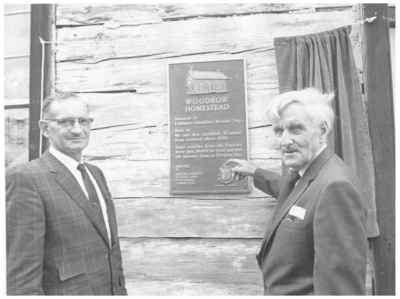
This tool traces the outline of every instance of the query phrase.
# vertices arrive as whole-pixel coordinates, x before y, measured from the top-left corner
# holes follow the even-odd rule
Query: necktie
[[[88,194],[89,200],[91,202],[97,204],[100,209],[100,203],[94,186],[85,167],[83,163],[80,163],[77,168],[80,172],[81,173],[84,184],[85,187]]]
[[[299,179],[300,178],[300,174],[296,171],[293,171],[289,170],[288,173],[288,177],[286,185],[281,191],[279,196],[280,200],[285,200],[289,195],[293,189],[296,183]]]
[[[99,210],[100,212],[99,217],[100,215],[100,221],[104,228],[107,232],[107,234],[109,242],[109,246],[111,246],[111,233],[109,230],[108,225],[106,225],[103,213],[101,209],[100,202],[98,197],[93,183],[89,176],[88,172],[86,168],[82,162],[81,164],[79,164],[77,168],[80,172],[81,173],[84,184],[85,187],[88,194],[89,200],[90,202],[94,203]],[[107,214],[109,218],[107,219],[111,219],[109,214],[110,210],[111,209],[107,208]]]
[[[296,171],[289,171],[289,191],[288,196],[295,186],[297,182],[300,178],[301,177],[299,173]]]

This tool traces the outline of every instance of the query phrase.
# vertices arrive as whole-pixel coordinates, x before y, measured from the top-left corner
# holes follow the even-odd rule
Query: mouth
[[[298,150],[294,149],[284,149],[283,151],[283,155],[288,155],[293,154],[298,152]]]

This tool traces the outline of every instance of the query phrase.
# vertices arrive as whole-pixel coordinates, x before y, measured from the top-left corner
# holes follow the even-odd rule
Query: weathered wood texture
[[[351,11],[344,12],[305,14],[298,15],[278,14],[239,16],[224,18],[195,19],[138,26],[126,26],[115,29],[106,29],[102,26],[79,27],[75,28],[66,27],[60,28],[57,33],[60,43],[57,54],[60,70],[57,82],[60,89],[78,91],[129,90],[135,89],[139,92],[165,92],[166,84],[166,69],[168,63],[179,61],[188,57],[194,60],[217,59],[227,55],[232,58],[243,57],[247,61],[249,93],[253,89],[269,89],[277,86],[275,59],[272,42],[275,36],[310,33],[334,28],[348,23],[351,18]],[[112,77],[98,75],[112,73]]]
[[[202,4],[188,5],[180,4],[91,6],[87,5],[57,5],[56,89],[63,91],[74,91],[91,106],[95,120],[91,134],[91,143],[84,153],[87,158],[102,168],[107,178],[116,205],[128,291],[132,295],[262,295],[261,275],[254,258],[276,201],[254,188],[248,195],[206,195],[170,196],[169,191],[169,152],[167,74],[168,64],[187,60],[198,61],[226,58],[244,58],[246,63],[249,140],[249,158],[263,167],[279,172],[280,168],[279,156],[274,146],[271,128],[265,118],[266,102],[278,93],[278,80],[276,71],[273,38],[278,36],[299,35],[327,30],[352,23],[353,12],[351,5],[283,4]]]
[[[173,295],[177,296],[186,295],[217,295],[221,296],[248,295],[262,295],[263,291],[261,276],[256,263],[255,255],[259,248],[261,239],[192,238],[121,238],[121,245],[124,271],[127,278],[135,278],[126,280],[129,295]],[[371,286],[370,281],[367,281],[367,288],[370,294]],[[371,269],[369,264],[367,270],[370,276]]]
[[[29,100],[29,57],[30,35],[30,5],[11,5],[9,4],[4,6],[4,76],[4,94],[3,105],[11,105],[15,108],[19,102],[26,104]],[[26,107],[22,109],[13,109],[5,110],[4,116],[5,140],[5,165],[6,167],[16,163],[20,163],[28,160],[28,151],[29,111]]]
[[[125,158],[129,160],[150,160],[169,159],[168,123],[151,123],[147,125],[141,124],[129,124],[101,129],[92,131],[91,137],[92,142],[85,152],[88,158],[92,160],[101,160],[107,157],[114,157]],[[249,155],[251,159],[257,159],[278,158],[278,153],[272,148],[275,140],[272,137],[271,126],[267,125],[263,126],[255,127],[249,129]]]
[[[100,167],[104,172],[110,186],[111,191],[114,197],[118,198],[129,197],[150,197],[150,202],[152,197],[172,197],[169,193],[169,161],[165,160],[133,161],[125,159],[107,157],[103,160],[91,161]],[[191,198],[241,198],[266,197],[267,195],[256,189],[247,195],[201,195],[203,196],[194,195],[188,196]],[[263,167],[279,172],[280,162],[277,160],[267,159],[265,160],[254,160],[254,162]]]
[[[122,238],[121,243],[124,271],[127,277],[135,278],[127,281],[127,287],[130,295],[248,295],[262,295],[262,285],[260,273],[257,268],[255,256],[261,239],[212,239],[179,238],[175,239],[163,238],[144,238],[130,239]]]
[[[57,17],[59,26],[69,26],[100,25],[109,22],[114,22],[121,24],[137,25],[158,22],[162,20],[166,21],[204,17],[222,17],[236,15],[243,15],[263,13],[308,13],[316,11],[336,11],[349,9],[350,4],[340,4],[336,5],[330,4],[305,3],[301,4],[291,3],[235,3],[229,4],[225,3],[213,4],[198,4],[170,3],[172,4],[148,5],[139,4],[121,5],[59,5]]]
[[[126,238],[149,237],[178,237],[207,238],[262,238],[267,222],[271,218],[272,209],[275,204],[275,200],[262,198],[243,199],[243,198],[219,200],[213,199],[171,198],[125,198],[115,200],[119,227],[119,236]]]

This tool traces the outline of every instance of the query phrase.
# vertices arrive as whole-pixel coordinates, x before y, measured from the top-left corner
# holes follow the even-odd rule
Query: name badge
[[[295,205],[293,205],[289,211],[289,213],[288,214],[302,220],[304,220],[305,215],[306,213],[306,209],[303,208]]]

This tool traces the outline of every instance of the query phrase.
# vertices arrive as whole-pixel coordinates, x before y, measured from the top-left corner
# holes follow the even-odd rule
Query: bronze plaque
[[[170,190],[172,194],[209,193],[245,193],[249,192],[248,180],[234,181],[231,169],[234,165],[225,162],[230,158],[247,159],[248,154],[247,143],[246,90],[244,62],[242,59],[226,60],[169,64],[170,160]]]

